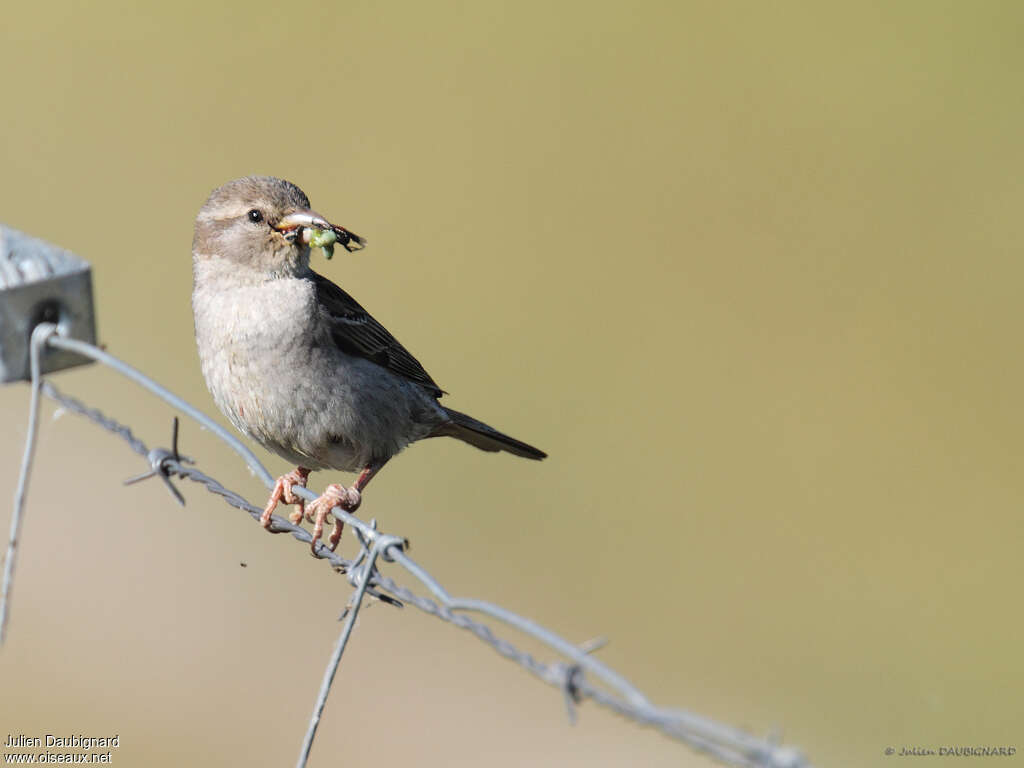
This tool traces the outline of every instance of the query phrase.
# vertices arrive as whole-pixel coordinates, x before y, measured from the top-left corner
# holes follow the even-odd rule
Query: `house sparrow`
[[[364,239],[314,213],[306,195],[293,183],[272,177],[252,176],[231,181],[212,192],[196,218],[193,245],[193,305],[197,345],[204,377],[218,407],[239,431],[298,466],[277,480],[260,522],[268,529],[274,508],[281,502],[299,506],[289,517],[296,524],[305,516],[314,524],[312,546],[314,553],[329,511],[335,505],[354,512],[369,481],[390,458],[414,441],[437,436],[452,436],[486,451],[503,451],[531,459],[543,459],[547,454],[439,403],[442,391],[417,360],[379,323],[340,287],[310,269],[310,242],[336,241],[348,250],[363,248]],[[318,469],[362,470],[352,488],[334,484],[307,507],[293,492],[293,485],[305,486],[310,471]],[[328,544],[334,550],[341,535],[341,523],[336,520]]]

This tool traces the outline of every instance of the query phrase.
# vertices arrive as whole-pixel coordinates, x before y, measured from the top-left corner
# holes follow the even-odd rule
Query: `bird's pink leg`
[[[304,514],[304,500],[293,493],[292,489],[294,485],[305,487],[311,470],[300,466],[283,476],[278,477],[266,507],[260,518],[260,524],[265,528],[269,528],[272,514],[279,503],[298,505],[298,510],[289,514],[289,519],[296,524],[300,523]]]
[[[322,534],[325,520],[333,507],[338,506],[347,511],[354,512],[358,507],[361,501],[361,494],[355,488],[347,489],[339,484],[331,484],[326,487],[323,493],[306,508],[306,515],[314,524],[311,543],[311,549],[315,555],[316,545]],[[334,552],[340,539],[343,528],[343,523],[335,517],[334,524],[328,543],[329,548]]]
[[[364,468],[354,484],[353,489],[360,493],[385,464],[386,460],[378,462],[375,462]]]
[[[322,534],[323,524],[332,507],[337,505],[349,512],[355,512],[360,505],[362,492],[368,483],[385,464],[387,460],[373,463],[364,468],[351,488],[347,489],[337,484],[328,486],[323,495],[310,504],[307,514],[314,521],[313,547]],[[335,550],[341,538],[344,524],[335,517],[332,530],[328,540],[328,545],[331,551]]]

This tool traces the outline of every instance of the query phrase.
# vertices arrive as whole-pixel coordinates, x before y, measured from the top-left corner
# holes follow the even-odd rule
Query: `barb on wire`
[[[191,458],[180,456],[178,449],[179,420],[176,415],[173,419],[172,434],[172,448],[170,452],[160,449],[155,449],[149,452],[147,456],[150,462],[151,468],[147,471],[124,480],[123,485],[131,485],[155,476],[159,476],[172,496],[181,507],[185,507],[185,500],[181,493],[171,482],[168,467],[168,460],[172,460],[176,463],[195,463]]]
[[[810,768],[810,764],[799,751],[689,712],[656,707],[630,682],[591,655],[605,643],[603,637],[577,646],[530,620],[486,601],[452,597],[425,569],[408,556],[406,540],[379,531],[375,521],[366,522],[337,507],[331,513],[350,527],[360,545],[360,553],[350,562],[318,542],[315,553],[338,573],[345,574],[355,590],[343,615],[344,626],[326,670],[297,764],[305,767],[329,690],[366,594],[396,605],[406,604],[467,631],[544,682],[563,692],[570,720],[575,722],[577,706],[586,698],[636,723],[656,728],[664,734],[729,765],[751,768]],[[179,501],[180,492],[171,482],[171,476],[196,482],[257,520],[263,511],[191,464],[191,460],[178,453],[176,421],[170,449],[150,449],[126,427],[62,392],[40,377],[37,363],[33,370],[33,401],[22,476],[26,484],[32,456],[40,393],[125,439],[134,451],[147,459],[150,469],[129,482],[159,475]],[[274,480],[248,448],[218,424],[134,368],[90,344],[53,334],[53,330],[32,337],[38,353],[46,345],[79,353],[100,362],[143,386],[214,433],[239,454],[268,488]],[[469,616],[467,611],[485,615],[543,643],[565,660],[542,662],[496,634],[489,625]],[[378,562],[395,562],[431,593],[433,600],[404,587],[378,570]],[[275,514],[270,529],[310,545],[311,533]],[[13,559],[9,554],[5,572],[4,607],[7,601]],[[16,541],[20,515],[18,505],[12,525],[12,544]],[[296,485],[295,492],[311,500],[316,494]],[[23,504],[24,490],[20,490],[17,505]]]

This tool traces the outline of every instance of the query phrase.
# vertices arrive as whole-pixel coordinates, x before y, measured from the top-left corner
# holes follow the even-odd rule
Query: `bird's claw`
[[[265,528],[269,529],[272,515],[279,503],[291,505],[297,505],[298,509],[288,515],[293,525],[301,522],[304,515],[304,500],[293,493],[293,488],[296,484],[305,488],[310,470],[299,466],[295,470],[277,478],[272,492],[265,509],[260,518],[260,524]]]
[[[333,507],[338,506],[349,513],[357,510],[361,502],[361,492],[355,488],[346,488],[339,484],[331,484],[326,487],[324,493],[306,507],[306,517],[315,525],[312,533],[311,548],[315,556],[316,546],[322,535],[325,520]],[[335,518],[332,530],[328,539],[328,546],[331,551],[335,550],[340,540],[343,530],[343,522]]]

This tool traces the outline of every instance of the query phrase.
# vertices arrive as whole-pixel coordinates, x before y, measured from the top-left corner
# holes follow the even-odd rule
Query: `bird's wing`
[[[438,398],[444,393],[417,360],[376,320],[352,297],[331,281],[317,273],[313,273],[318,303],[326,315],[334,343],[347,354],[364,358],[379,365],[392,373],[422,386],[433,396]]]

